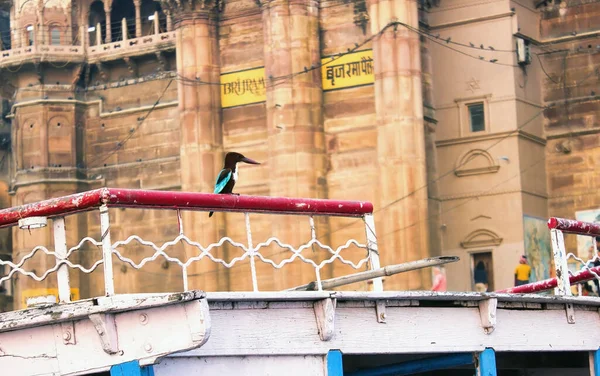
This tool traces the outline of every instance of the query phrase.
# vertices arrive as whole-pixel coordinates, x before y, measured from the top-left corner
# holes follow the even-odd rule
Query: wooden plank
[[[0,313],[0,333],[15,330],[49,324],[53,324],[85,318],[92,314],[124,312],[130,310],[177,304],[188,301],[202,299],[205,295],[204,291],[189,291],[181,293],[143,294],[125,294],[109,297],[103,297],[90,299],[64,304],[59,304],[42,308],[36,308]]]
[[[343,362],[342,353],[338,350],[330,350],[327,355],[327,376],[344,376],[343,366]]]
[[[324,343],[319,337],[313,310],[306,308],[211,311],[212,328],[211,339],[202,348],[176,356],[294,355],[298,354],[315,355],[326,355],[330,349],[338,349],[345,354],[427,353],[459,352],[481,352],[488,346],[498,351],[592,351],[600,348],[600,317],[595,311],[577,311],[578,319],[576,324],[568,324],[562,310],[517,310],[497,309],[496,328],[492,335],[487,335],[482,329],[478,307],[387,307],[387,322],[385,326],[377,323],[374,308],[345,308],[337,304],[334,335],[330,341]]]
[[[194,300],[171,305],[149,307],[125,312],[114,313],[116,333],[120,356],[110,355],[104,351],[98,334],[91,320],[87,319],[74,320],[74,334],[76,338],[76,345],[64,344],[63,339],[63,330],[60,323],[56,323],[0,333],[0,370],[10,370],[11,376],[27,376],[89,374],[96,372],[109,371],[115,365],[136,360],[142,366],[152,365],[159,359],[175,352],[193,349],[206,343],[211,330],[207,302],[203,300]]]
[[[225,357],[180,358],[167,357],[154,366],[155,376],[261,376],[270,375],[277,376],[281,375],[290,376],[326,376],[325,360],[324,356],[229,356]]]
[[[422,291],[385,291],[381,292],[365,291],[333,291],[329,292],[307,291],[275,291],[271,292],[208,292],[206,296],[210,303],[220,301],[298,301],[302,300],[313,301],[329,298],[336,298],[340,302],[351,300],[373,301],[380,300],[425,300],[466,302],[467,301],[480,301],[495,298],[500,302],[510,302],[560,304],[573,303],[577,305],[600,306],[600,299],[593,297],[565,297],[549,295],[529,294],[482,293],[468,292],[444,292]]]

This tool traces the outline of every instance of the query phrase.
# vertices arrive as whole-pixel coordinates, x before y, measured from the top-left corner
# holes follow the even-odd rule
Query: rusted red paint
[[[548,279],[524,285],[497,291],[495,292],[502,293],[513,293],[517,294],[522,293],[534,293],[552,289],[557,287],[557,278]],[[575,284],[583,282],[594,279],[595,277],[589,270],[585,270],[572,275],[571,274],[569,279],[571,284]],[[599,275],[600,275],[600,265],[589,269]]]
[[[585,222],[574,220],[561,218],[551,217],[548,221],[548,227],[551,229],[555,229],[563,231],[565,233],[594,236],[600,236],[600,225],[595,223]]]
[[[107,202],[109,206],[172,209],[182,208],[196,210],[232,211],[239,212],[255,212],[277,214],[308,214],[336,216],[359,216],[372,213],[373,207],[370,202],[296,198],[236,195],[226,195],[203,193],[164,191],[136,190],[132,189],[109,189],[110,194]]]
[[[108,190],[104,188],[42,201],[38,202],[0,210],[0,227],[12,226],[18,224],[19,219],[36,216],[53,217],[71,214],[78,212],[86,211],[101,205],[102,200],[108,198]]]
[[[103,188],[90,191],[0,210],[0,227],[15,226],[19,219],[35,216],[53,217],[66,215],[91,210],[105,204],[112,207],[126,207],[164,209],[180,209],[211,211],[251,212],[277,214],[307,214],[337,216],[360,216],[372,213],[373,206],[370,202],[275,197],[236,195],[224,195],[204,193],[126,189]]]

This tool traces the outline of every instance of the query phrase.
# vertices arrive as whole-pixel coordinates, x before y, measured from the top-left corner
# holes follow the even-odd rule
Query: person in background
[[[433,282],[432,291],[446,291],[447,287],[446,278],[445,273],[443,269],[439,267],[433,267]]]
[[[529,283],[530,276],[531,272],[531,268],[528,264],[527,257],[524,255],[522,255],[519,261],[519,265],[515,269],[515,286],[523,285]]]
[[[474,271],[474,275],[475,291],[478,292],[486,292],[488,288],[488,276],[483,261],[479,261],[476,266]]]

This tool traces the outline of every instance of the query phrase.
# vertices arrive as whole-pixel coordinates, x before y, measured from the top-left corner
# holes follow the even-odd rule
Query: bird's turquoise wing
[[[223,169],[219,174],[216,181],[214,191],[215,195],[221,192],[232,177],[232,173],[231,169]]]

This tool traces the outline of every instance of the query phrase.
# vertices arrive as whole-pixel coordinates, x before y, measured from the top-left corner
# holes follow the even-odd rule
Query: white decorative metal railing
[[[499,291],[499,292],[518,293],[533,293],[553,289],[557,295],[572,295],[571,285],[585,282],[596,278],[600,280],[600,266],[590,267],[590,263],[599,260],[598,254],[598,250],[594,241],[592,242],[594,250],[594,257],[586,262],[572,252],[567,252],[564,239],[564,234],[573,234],[581,236],[600,237],[600,224],[560,218],[552,217],[548,221],[548,226],[550,230],[554,262],[556,270],[556,278],[539,281],[528,284]],[[576,273],[569,270],[568,265],[568,259],[574,260],[581,265],[581,270]]]
[[[54,251],[42,246],[36,246],[17,262],[0,260],[0,265],[8,266],[6,274],[0,276],[0,283],[10,280],[17,272],[39,282],[56,273],[59,302],[70,302],[69,268],[88,274],[103,266],[105,296],[115,295],[113,260],[119,260],[135,269],[140,269],[161,256],[182,268],[183,290],[188,290],[188,270],[193,263],[206,259],[226,269],[247,260],[252,282],[252,291],[259,291],[256,264],[260,262],[279,270],[292,262],[301,262],[314,268],[317,289],[322,290],[322,270],[329,264],[342,263],[356,270],[368,267],[373,271],[381,271],[374,222],[372,214],[373,206],[367,202],[266,197],[196,193],[102,188],[95,190],[7,209],[0,210],[0,227],[17,226],[24,230],[45,227],[51,218],[53,225]],[[112,241],[109,209],[114,207],[145,210],[154,209],[173,210],[177,212],[179,232],[175,238],[160,245],[136,235],[129,236],[124,240]],[[184,231],[182,210],[243,212],[247,241],[243,243],[226,236],[206,246],[188,237]],[[257,243],[252,239],[251,213],[305,216],[310,229],[310,240],[296,247],[274,236]],[[317,238],[314,216],[354,217],[363,220],[366,242],[351,239],[336,248],[326,244]],[[65,227],[65,216],[99,209],[101,238],[85,237],[75,246],[68,248]],[[68,257],[87,246],[97,247],[102,250],[102,258],[94,261],[89,267],[70,261]],[[38,273],[28,270],[24,265],[39,253],[56,258],[55,266]],[[151,249],[153,254],[136,263],[127,253],[127,246],[135,243]],[[170,248],[183,242],[195,250],[195,255],[184,260],[169,254]],[[214,250],[226,244],[241,250],[241,255],[228,260],[215,256]],[[278,261],[263,254],[262,250],[275,245],[288,254],[284,259]],[[364,250],[364,256],[358,260],[344,257],[344,252],[350,248]],[[311,258],[304,251],[316,247],[326,252],[327,257]],[[373,290],[383,291],[381,275],[373,279]],[[428,263],[418,267],[432,266]]]

